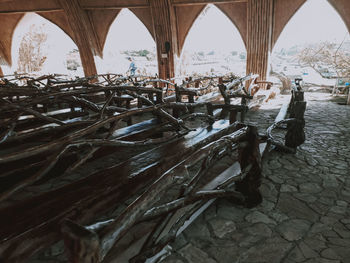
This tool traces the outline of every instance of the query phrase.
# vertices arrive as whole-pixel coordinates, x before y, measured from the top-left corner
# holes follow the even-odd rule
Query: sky
[[[207,10],[205,15],[201,14],[195,22],[189,32],[184,45],[184,49],[190,52],[197,51],[204,51],[208,52],[214,49],[218,49],[224,52],[230,52],[234,50],[239,51],[245,51],[245,46],[240,34],[238,30],[227,16],[222,13],[218,8],[213,5],[209,5],[212,7]]]
[[[327,0],[308,0],[296,13],[288,23],[282,32],[274,48],[275,50],[279,50],[282,48],[288,48],[296,45],[312,43],[323,41],[330,41],[341,42],[348,33],[347,29],[342,19],[333,7],[329,4]]]

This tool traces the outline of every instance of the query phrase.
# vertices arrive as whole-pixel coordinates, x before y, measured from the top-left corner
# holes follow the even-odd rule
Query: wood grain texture
[[[247,70],[248,74],[250,73],[259,74],[260,79],[265,79],[267,74],[269,52],[271,48],[272,27],[273,19],[272,21],[273,9],[273,0],[248,0],[248,27],[247,50]]]

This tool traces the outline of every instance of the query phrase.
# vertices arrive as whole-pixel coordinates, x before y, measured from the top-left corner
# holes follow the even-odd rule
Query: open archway
[[[124,7],[119,13],[110,27],[105,44],[103,53],[104,53],[103,59],[95,57],[97,69],[99,73],[110,73],[125,74],[128,69],[130,63],[128,60],[129,57],[133,58],[137,67],[137,73],[145,75],[155,75],[158,71],[157,62],[156,45],[152,36],[147,28],[134,13]]]
[[[325,45],[333,46],[334,49],[348,49],[350,52],[350,40],[348,31],[344,22],[339,14],[327,0],[309,0],[304,3],[288,22],[279,36],[274,47],[271,58],[271,65],[274,72],[282,73],[292,78],[301,77],[307,82],[321,84],[326,84],[333,85],[334,80],[328,80],[319,73],[325,71],[330,71],[326,74],[333,78],[331,70],[326,68],[327,66],[316,65],[312,67],[306,65],[301,58],[309,50],[308,56],[317,55],[318,51],[322,51]]]
[[[84,76],[78,49],[72,39],[60,28],[51,22],[35,13],[27,13],[19,22],[13,34],[13,39],[11,48],[12,62],[12,66],[4,66],[3,69],[5,75],[14,73],[15,72],[21,73],[48,74],[56,73],[77,76]]]
[[[215,5],[209,4],[203,10],[193,24],[187,35],[177,66],[176,71],[177,75],[200,74],[224,74],[230,72],[241,75],[245,75],[246,61],[246,52],[245,45],[237,28],[227,16],[219,9]]]

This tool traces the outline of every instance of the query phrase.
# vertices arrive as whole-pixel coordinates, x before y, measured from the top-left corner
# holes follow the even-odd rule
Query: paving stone
[[[292,220],[285,221],[279,225],[278,226],[276,230],[287,240],[290,241],[295,241],[300,239],[303,237],[310,227],[311,223],[305,220],[296,219],[292,219]]]
[[[318,218],[318,215],[304,203],[293,197],[282,192],[278,201],[277,208],[278,209],[291,217],[297,217],[295,218],[305,219],[311,222],[315,222]]]
[[[345,214],[348,210],[348,208],[347,207],[339,206],[334,206],[330,208],[330,211],[334,213],[341,214]]]
[[[332,247],[332,248],[337,255],[339,256],[341,261],[345,263],[345,262],[349,262],[350,256],[350,251],[349,247],[343,247],[337,246],[339,247]]]
[[[184,263],[183,261],[179,259],[174,255],[170,255],[170,256],[166,258],[159,262],[164,263]]]
[[[240,208],[233,205],[227,201],[223,202],[221,202],[221,203],[217,205],[217,216],[226,219],[231,220],[235,222],[239,222],[243,221],[247,213],[251,212],[250,211],[249,209]]]
[[[209,258],[208,254],[196,247],[191,244],[189,244],[183,248],[179,250],[179,254],[185,258],[189,263],[196,263],[200,262],[207,263],[215,263],[217,262],[213,259]]]
[[[319,256],[317,252],[313,250],[310,246],[308,246],[305,242],[301,241],[298,245],[298,246],[302,253],[305,258],[314,258]]]
[[[278,212],[273,212],[269,214],[271,218],[275,220],[275,221],[279,223],[284,221],[290,218],[286,215]]]
[[[252,223],[259,223],[272,224],[276,224],[276,222],[264,214],[258,211],[254,211],[250,213],[245,217],[245,218],[247,222]]]
[[[239,258],[240,252],[239,248],[237,246],[233,245],[229,246],[225,245],[222,245],[218,246],[211,246],[208,248],[206,250],[209,255],[219,263],[229,263],[236,262],[237,258]]]
[[[264,212],[273,210],[275,206],[275,203],[272,202],[265,199],[264,199],[260,205],[259,208],[261,208]]]
[[[280,238],[273,238],[264,243],[260,243],[250,248],[241,255],[238,262],[243,263],[277,263],[281,262],[281,259],[284,258],[287,253],[293,245],[289,243]]]
[[[280,192],[296,192],[299,190],[294,186],[286,184],[285,184],[281,186]]]
[[[327,248],[326,241],[323,237],[321,238],[317,238],[317,236],[313,236],[303,239],[303,240],[305,243],[306,244],[314,250],[318,252],[319,252],[324,249]]]
[[[317,199],[317,197],[315,195],[306,193],[293,193],[293,196],[297,198],[302,201],[309,203],[312,203],[316,201]]]
[[[295,246],[292,250],[288,255],[287,260],[289,260],[291,262],[301,262],[305,261],[306,258],[304,256],[302,252],[298,246]]]
[[[333,228],[334,230],[340,237],[345,238],[350,238],[350,232],[346,227],[345,229],[344,225],[338,222],[334,224]]]
[[[232,233],[236,228],[235,223],[232,221],[231,221],[224,219],[218,218],[214,218],[210,220],[209,223],[216,237],[221,238],[225,237],[225,235]]]
[[[299,186],[299,188],[300,192],[305,193],[318,193],[322,191],[323,190],[321,186],[315,183],[305,183]]]
[[[271,237],[272,231],[268,226],[262,223],[257,223],[245,229],[250,235],[266,237]]]
[[[190,227],[185,230],[185,234],[188,235],[189,235],[192,237],[210,237],[210,233],[206,225],[204,220],[203,220],[202,216],[201,216],[197,218],[196,223],[197,224],[191,224]]]
[[[341,256],[338,256],[336,252],[331,248],[328,248],[324,250],[321,253],[321,255],[323,258],[336,260],[341,258],[339,257]]]
[[[305,263],[342,263],[338,260],[332,260],[321,258],[313,258],[315,259],[310,259],[304,262]]]

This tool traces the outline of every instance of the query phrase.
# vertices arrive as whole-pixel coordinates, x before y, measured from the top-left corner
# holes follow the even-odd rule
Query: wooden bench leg
[[[248,134],[247,143],[240,145],[238,149],[239,153],[239,161],[242,171],[245,171],[246,168],[250,170],[243,180],[236,183],[236,190],[240,192],[244,195],[246,199],[245,203],[246,207],[250,208],[259,205],[262,201],[262,196],[260,192],[259,188],[261,184],[262,177],[261,160],[257,128],[249,125],[249,130]]]

